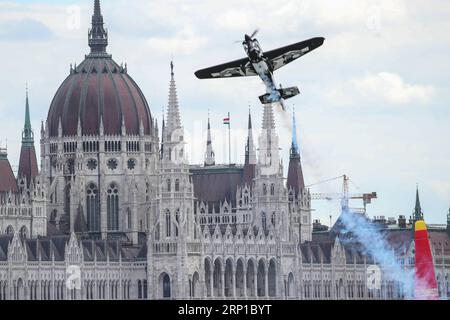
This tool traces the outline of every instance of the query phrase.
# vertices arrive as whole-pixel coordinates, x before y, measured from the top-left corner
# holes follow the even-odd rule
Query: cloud
[[[369,99],[376,96],[382,97],[386,102],[394,104],[406,104],[414,102],[425,103],[430,102],[435,93],[434,87],[427,85],[414,85],[405,83],[401,76],[391,73],[385,72],[381,72],[374,75],[369,75],[361,79],[354,80],[354,86],[363,96]]]
[[[45,40],[50,39],[53,35],[52,31],[44,24],[36,20],[31,19],[27,18],[22,20],[13,20],[5,21],[0,23],[0,40],[13,41]]]
[[[185,28],[176,34],[178,35],[171,37],[152,37],[147,40],[148,46],[154,51],[164,55],[177,54],[177,56],[182,55],[188,55],[194,53],[198,51],[207,43],[207,39],[205,37],[197,36],[193,30],[189,28]]]
[[[363,77],[354,78],[341,84],[333,84],[328,93],[328,97],[336,103],[346,105],[363,104],[370,105],[380,102],[391,105],[422,104],[426,104],[431,102],[435,96],[436,90],[433,86],[429,85],[411,84],[406,83],[400,75],[388,72],[380,72],[375,74],[369,74]]]
[[[431,187],[436,194],[443,200],[448,202],[449,200],[450,202],[450,181],[446,180],[435,180],[431,181]]]

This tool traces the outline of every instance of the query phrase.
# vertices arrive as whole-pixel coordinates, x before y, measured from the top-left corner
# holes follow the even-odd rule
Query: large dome
[[[104,135],[121,135],[122,122],[125,124],[126,134],[131,135],[138,135],[142,124],[145,135],[150,135],[152,131],[152,117],[146,99],[138,86],[128,74],[126,67],[120,66],[106,53],[106,47],[108,43],[108,33],[103,27],[103,18],[100,11],[99,1],[94,1],[96,3],[92,20],[92,28],[89,33],[89,44],[91,52],[80,65],[71,68],[70,74],[59,88],[51,104],[47,120],[50,137],[58,136],[59,126],[61,122],[63,136],[72,136],[77,134],[78,122],[81,121],[82,135],[98,135],[101,121],[103,119]]]

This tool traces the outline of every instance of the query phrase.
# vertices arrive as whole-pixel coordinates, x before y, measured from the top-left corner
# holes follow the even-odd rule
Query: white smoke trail
[[[381,269],[388,280],[392,280],[398,283],[402,287],[405,298],[409,299],[414,296],[414,269],[407,269],[399,263],[393,250],[380,230],[368,219],[364,216],[350,211],[347,206],[343,205],[342,213],[340,218],[344,226],[343,234],[352,234],[356,239],[342,241],[359,242],[363,247],[363,253],[372,257]]]

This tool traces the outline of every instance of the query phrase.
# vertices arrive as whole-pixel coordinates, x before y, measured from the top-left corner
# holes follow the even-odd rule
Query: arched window
[[[64,214],[69,217],[70,217],[71,197],[70,192],[71,194],[71,185],[69,184],[65,187],[64,192],[65,199],[64,204]]]
[[[147,280],[144,280],[143,283],[143,298],[146,299],[148,298],[148,289]]]
[[[141,280],[138,280],[138,299],[142,299],[142,284]]]
[[[267,195],[267,188],[266,184],[263,184],[263,194],[264,196]]]
[[[171,180],[169,179],[167,179],[167,191],[170,192],[171,190]]]
[[[28,237],[28,230],[26,226],[22,226],[22,228],[20,230],[20,237],[23,239],[27,239]]]
[[[263,230],[266,231],[267,229],[267,220],[265,212],[262,212],[261,215],[261,225]]]
[[[150,187],[149,183],[146,183],[146,200],[147,202],[150,201]]]
[[[169,275],[165,274],[164,273],[162,281],[163,289],[163,298],[167,298],[166,299],[171,297],[171,284]]]
[[[100,232],[100,218],[99,201],[98,190],[95,184],[92,183],[87,187],[86,198],[87,218],[88,230],[92,232]]]
[[[275,188],[274,184],[271,184],[270,191],[271,196],[274,196],[275,194]]]
[[[57,214],[57,210],[55,209],[51,212],[50,217],[50,222],[56,222]]]
[[[155,240],[158,241],[160,240],[160,224],[158,223],[155,228]]]
[[[275,226],[276,220],[276,214],[277,213],[273,212],[271,218],[271,222],[273,226]]]
[[[107,191],[107,212],[108,226],[108,230],[113,231],[118,231],[119,229],[119,191],[117,185],[113,183],[114,184],[111,184]]]
[[[9,235],[15,234],[14,233],[14,228],[12,226],[8,226],[6,230],[6,234]]]
[[[176,236],[177,238],[179,234],[179,230],[180,216],[180,209],[177,209],[175,217],[177,225],[176,224],[175,230]]]
[[[175,192],[179,192],[180,190],[180,183],[179,179],[176,179],[175,182]]]
[[[171,217],[170,212],[168,209],[166,212],[166,237],[170,237],[171,235]]]
[[[127,208],[127,228],[130,229],[132,228],[132,216],[131,209],[129,208]]]

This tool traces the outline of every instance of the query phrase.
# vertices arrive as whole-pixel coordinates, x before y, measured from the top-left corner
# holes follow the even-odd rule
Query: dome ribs
[[[71,85],[71,78],[69,75],[60,86],[58,89],[56,94],[52,101],[49,111],[47,119],[47,122],[51,137],[52,136],[57,136],[58,132],[58,125],[59,117],[62,116],[57,114],[61,111],[57,106],[59,105],[59,100],[64,98],[62,97],[63,93],[67,91],[67,87]]]
[[[144,134],[149,135],[151,134],[153,127],[151,115],[149,107],[145,97],[139,87],[135,82],[130,76],[126,75],[126,79],[132,92],[134,99],[137,104],[138,110],[139,124],[142,119],[144,130]]]
[[[103,119],[105,128],[105,134],[120,134],[121,120],[121,104],[120,99],[118,95],[116,85],[114,81],[112,72],[104,75],[104,79],[103,83],[104,87],[104,101],[105,105],[109,106],[109,111],[102,110]],[[112,68],[108,66],[109,71],[111,72],[111,69],[116,67],[112,62]],[[114,110],[112,106],[115,106]],[[113,111],[117,111],[114,113]]]
[[[129,93],[131,100],[133,103],[132,105],[134,106],[136,122],[137,122],[137,127],[138,129],[137,134],[139,134],[139,130],[141,115],[139,111],[138,107],[136,103],[136,100],[128,82],[128,78],[127,74],[123,73],[120,73],[121,77]]]
[[[84,101],[80,101],[80,114],[82,121],[83,134],[87,135],[94,135],[99,134],[99,124],[100,120],[99,115],[99,111],[101,107],[99,91],[99,80],[97,75],[92,75],[87,79],[86,84],[85,94],[83,94]]]
[[[131,135],[129,134],[137,135],[139,132],[139,123],[136,116],[133,115],[133,111],[137,111],[133,107],[133,99],[131,98],[129,90],[123,78],[119,75],[118,77],[115,77],[114,82],[115,82],[119,98],[121,102],[122,109],[122,116],[125,122],[126,134]]]
[[[65,107],[65,112],[68,112],[69,116],[64,117],[65,121],[63,123],[63,131],[64,135],[77,135],[78,121],[83,119],[82,116],[83,107],[85,104],[86,97],[89,87],[89,82],[90,78],[88,72],[85,74],[80,74],[80,82],[79,89],[72,95],[73,103],[67,110]],[[81,64],[84,70],[87,66],[88,71],[91,68],[92,62],[90,61],[86,61],[86,63]],[[86,130],[85,126],[81,123],[82,132]],[[85,65],[88,64],[88,66]]]
[[[72,79],[72,80],[65,97],[62,107],[59,107],[60,111],[57,114],[57,118],[53,120],[53,124],[55,128],[55,134],[58,135],[58,129],[60,120],[61,118],[62,130],[63,128],[62,134],[65,135],[71,135],[67,133],[67,122],[65,118],[66,117],[68,113],[67,111],[73,98],[73,92],[75,91],[76,95],[80,95],[80,90],[74,90],[74,87],[78,86],[81,84],[81,80],[82,80],[81,76],[77,76]],[[79,119],[74,120],[77,122],[78,120]]]

